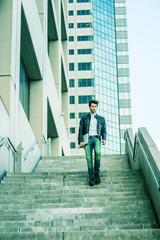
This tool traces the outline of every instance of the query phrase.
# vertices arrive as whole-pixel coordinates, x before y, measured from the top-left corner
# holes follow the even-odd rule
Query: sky
[[[127,0],[127,13],[128,33],[129,55],[130,74],[131,90],[132,107],[133,129],[133,133],[137,132],[139,127],[146,127],[149,133],[159,149],[160,151],[160,0]]]

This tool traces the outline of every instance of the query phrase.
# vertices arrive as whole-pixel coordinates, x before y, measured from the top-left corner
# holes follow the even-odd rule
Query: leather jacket
[[[89,134],[89,129],[91,117],[90,113],[88,113],[81,117],[79,128],[78,141],[78,143],[83,142],[83,135],[87,134],[88,132]],[[98,137],[101,141],[101,136],[102,138],[102,140],[106,140],[106,123],[105,118],[97,114],[96,113],[95,117],[97,120],[97,131]]]

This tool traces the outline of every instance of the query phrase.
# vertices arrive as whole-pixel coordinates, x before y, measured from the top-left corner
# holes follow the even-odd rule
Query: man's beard
[[[97,111],[95,110],[91,110],[91,113],[95,113]]]

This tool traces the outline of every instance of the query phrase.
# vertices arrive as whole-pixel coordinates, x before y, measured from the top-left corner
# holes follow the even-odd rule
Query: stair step
[[[83,207],[72,207],[72,204],[70,204],[70,206],[66,208],[61,207],[61,208],[39,208],[32,209],[34,208],[22,209],[7,209],[7,208],[2,210],[1,208],[0,213],[2,215],[6,215],[7,213],[11,215],[15,215],[19,214],[21,215],[26,214],[28,220],[29,219],[33,219],[35,217],[39,219],[37,220],[40,220],[39,217],[47,217],[55,215],[57,215],[57,214],[62,217],[62,215],[79,214],[110,214],[114,213],[118,214],[116,215],[126,213],[133,211],[134,210],[130,208],[132,207],[124,206],[106,208],[108,207],[100,207],[96,206],[81,208]],[[142,206],[137,206],[134,209],[135,214],[139,214],[143,212],[142,211],[146,212],[147,210],[150,214],[150,212],[153,212],[153,208],[151,206],[147,207],[148,206],[140,205]],[[31,215],[35,214],[34,215],[34,216]]]
[[[93,218],[71,219],[73,218],[67,219],[55,219],[48,221],[23,221],[0,221],[0,228],[4,228],[4,227],[8,228],[17,227],[42,227],[61,226],[96,226],[94,225],[99,226],[103,225],[106,226],[117,224],[128,224],[129,220],[132,221],[132,224],[144,224],[142,223],[148,224],[148,222],[156,225],[155,219],[154,216],[149,218],[130,217],[128,216],[129,217],[124,217],[116,218],[118,217],[112,218],[108,217],[108,218]]]
[[[54,203],[32,203],[22,204],[24,203],[18,204],[7,204],[7,207],[9,209],[15,209],[16,207],[19,209],[38,209],[43,208],[41,209],[59,208],[66,208],[70,207],[74,208],[81,207],[85,208],[90,207],[96,207],[97,205],[100,207],[114,208],[114,209],[118,211],[118,209],[122,208],[127,209],[129,208],[133,210],[134,211],[136,207],[137,211],[139,208],[147,209],[151,209],[151,205],[150,201],[146,200],[133,202],[132,199],[129,203],[129,201],[125,201],[119,202],[119,204],[116,202],[104,201],[104,202],[93,200],[89,202],[89,200],[85,201],[82,201],[84,200],[78,202],[76,201],[69,201],[69,200],[65,202],[65,201],[59,203],[59,199],[58,199],[54,201],[56,202]],[[1,204],[0,206],[0,210],[6,207],[6,204]],[[146,204],[145,205],[145,206],[142,205]]]
[[[2,191],[5,190],[11,190],[11,191],[19,189],[23,189],[28,190],[26,189],[39,190],[56,189],[68,187],[74,188],[76,189],[77,187],[86,188],[90,187],[89,185],[88,187],[88,182],[89,181],[85,180],[80,182],[75,181],[59,182],[47,183],[37,184],[39,183],[27,184],[28,183],[24,184],[1,184],[0,190]],[[95,185],[94,188],[105,188],[114,190],[115,189],[119,188],[124,189],[128,189],[128,188],[132,189],[139,188],[143,188],[143,184],[144,183],[135,181],[134,185],[132,182],[118,183],[120,184],[109,183],[106,181],[102,181],[100,185]]]
[[[38,175],[22,177],[14,176],[5,177],[2,183],[5,182],[10,182],[29,181],[41,181],[41,182],[45,181],[62,180],[60,179],[71,180],[76,180],[80,181],[83,179],[89,178],[88,177],[88,173],[79,172],[79,174],[66,174],[60,173],[62,174],[57,174],[53,173],[51,176],[47,175],[45,176],[42,175],[38,176]],[[126,180],[133,181],[139,181],[142,179],[140,175],[138,174],[134,174],[134,175],[129,172],[128,174],[123,174],[123,172],[120,174],[113,173],[113,175],[109,174],[102,172],[104,173],[100,173],[101,178],[105,180],[124,181],[128,181]]]
[[[129,200],[127,201],[149,200],[149,197],[144,195],[143,196],[139,195],[128,195],[126,196],[118,195],[117,194],[118,198],[112,194],[113,195],[103,194],[105,193],[101,194],[97,194],[99,195],[95,197],[94,194],[75,194],[70,195],[66,194],[60,195],[45,194],[37,196],[38,195],[29,195],[26,199],[26,195],[8,195],[4,196],[3,199],[0,199],[0,204],[9,204],[13,203],[18,204],[23,202],[23,204],[29,201],[36,202],[36,203],[40,202],[45,203],[53,202],[57,202],[57,198],[59,202],[68,201],[85,201],[93,199],[93,196],[95,200],[99,199],[104,200],[111,202],[125,201]]]
[[[73,169],[72,168],[70,172],[63,172],[65,171],[59,172],[45,172],[23,173],[7,173],[7,177],[38,177],[36,176],[44,177],[42,176],[50,177],[58,175],[65,174],[67,176],[73,175],[72,174],[77,176],[78,175],[88,175],[87,169],[84,170],[86,171],[73,171]],[[139,170],[123,169],[121,170],[101,170],[100,174],[106,174],[110,176],[110,175],[117,176],[119,175],[120,177],[126,175],[130,176],[140,174]]]
[[[34,173],[8,173],[0,185],[0,239],[36,239],[40,240],[51,239],[65,240],[94,239],[121,239],[125,240],[140,239],[159,239],[160,234],[151,202],[139,170],[131,170],[128,163],[128,157],[125,155],[112,155],[102,156],[101,163],[101,170],[100,175],[102,180],[101,184],[90,187],[88,184],[88,179],[87,164],[84,156],[60,157],[43,158]]]
[[[2,201],[4,199],[8,199],[7,200],[11,198],[18,199],[25,198],[26,200],[26,196],[27,194],[27,198],[47,198],[60,197],[64,197],[66,196],[74,198],[85,197],[97,197],[97,189],[93,188],[89,188],[87,189],[77,189],[73,190],[68,189],[68,190],[63,189],[59,190],[42,190],[38,191],[38,192],[34,190],[34,191],[25,190],[19,191],[9,191],[11,192],[5,191],[6,195],[4,195],[4,192],[1,192],[1,195],[3,195],[3,198],[1,197]],[[133,197],[147,197],[148,200],[149,196],[145,194],[145,189],[141,192],[142,191],[137,191],[134,189],[128,189],[128,191],[123,191],[119,192],[116,188],[116,191],[112,192],[107,189],[106,189],[100,188],[102,189],[98,189],[98,196],[103,197],[110,198]]]
[[[140,240],[146,240],[150,239],[155,240],[159,240],[160,238],[160,229],[151,229],[137,230],[133,229],[135,230],[115,230],[97,231],[93,231],[89,233],[84,231],[74,232],[47,232],[37,233],[39,232],[25,233],[1,233],[0,235],[0,239],[7,240],[18,240],[16,239],[23,240],[29,240],[27,239],[34,240],[48,240],[52,239],[57,240],[80,240],[84,239],[91,240],[103,239],[112,240]]]
[[[101,193],[102,192],[113,194],[124,193],[138,194],[136,193],[146,194],[146,189],[143,188],[145,187],[141,185],[139,186],[135,186],[127,188],[123,187],[124,188],[117,187],[116,190],[112,188],[108,188],[106,189],[104,188],[100,185],[91,187],[87,185],[79,185],[78,187],[76,186],[61,186],[57,187],[55,186],[51,188],[51,187],[47,189],[32,189],[30,188],[26,189],[20,188],[22,189],[15,189],[9,190],[11,189],[6,189],[0,190],[0,195],[14,195],[27,194],[25,195],[32,194],[38,194],[36,193],[43,194],[47,194],[66,193],[71,194],[75,192],[75,194],[78,193],[84,193],[89,192],[90,189],[93,194],[97,194],[97,191]]]
[[[64,240],[80,240],[84,239],[91,240],[102,239],[113,240],[143,240],[150,240],[148,239],[157,240],[160,238],[160,230],[148,229],[146,230],[123,230],[117,231],[119,230],[109,231],[111,230],[105,231],[92,231],[89,235],[88,232],[65,232],[63,238],[64,236]]]
[[[5,227],[0,227],[0,233],[7,232],[60,232],[77,231],[75,232],[84,231],[93,231],[97,230],[98,231],[109,230],[134,229],[150,229],[157,228],[157,225],[153,224],[144,223],[142,224],[116,224],[105,226],[101,225],[87,226],[55,226],[47,227],[49,226],[43,227],[11,227],[13,228]]]
[[[107,207],[114,206],[122,206],[126,204],[127,202],[128,206],[134,207],[132,206],[138,206],[142,204],[145,204],[145,206],[150,205],[150,200],[146,199],[140,199],[136,200],[130,199],[118,199],[112,200],[114,199],[98,198],[100,197],[92,198],[94,197],[86,198],[79,198],[81,199],[73,198],[69,198],[65,197],[67,198],[57,198],[42,200],[41,201],[37,199],[37,201],[31,201],[31,203],[27,203],[30,201],[18,201],[12,202],[12,200],[9,204],[5,202],[0,204],[0,209],[2,209],[7,206],[9,208],[19,207],[20,208],[27,207],[27,208],[31,206],[36,208],[40,206],[44,207],[48,206],[52,205],[52,203],[57,206],[57,204],[60,208],[63,204],[69,204],[71,203],[77,205],[83,205],[83,207],[91,205],[98,204],[99,207],[106,206],[107,204]]]
[[[0,189],[6,189],[11,190],[19,188],[28,189],[26,188],[39,189],[44,189],[60,186],[75,186],[84,185],[88,185],[88,180],[86,179],[84,179],[80,181],[76,180],[67,180],[44,182],[31,182],[17,183],[19,182],[14,183],[10,183],[9,185],[6,183],[2,183]],[[132,187],[136,185],[138,186],[142,185],[143,187],[143,183],[142,181],[138,181],[136,180],[127,182],[125,181],[120,181],[118,182],[101,179],[101,187],[106,186],[107,189],[112,188],[117,189],[115,188],[120,188],[124,187],[128,188],[129,187],[134,188]]]
[[[130,210],[126,211],[112,212],[110,211],[106,212],[102,212],[96,213],[98,212],[89,213],[85,212],[81,213],[75,212],[77,213],[71,213],[67,211],[65,212],[64,210],[63,218],[64,219],[62,219],[62,215],[58,213],[56,214],[53,212],[45,214],[44,210],[40,210],[39,214],[38,212],[33,209],[33,211],[28,209],[26,210],[22,209],[22,211],[17,211],[17,215],[14,210],[14,212],[10,210],[7,213],[7,210],[0,215],[0,222],[2,223],[8,221],[6,222],[10,222],[19,221],[17,222],[23,221],[28,222],[32,221],[41,222],[41,217],[43,213],[43,221],[48,221],[59,220],[78,220],[87,219],[87,221],[91,219],[118,219],[126,218],[126,216],[131,219],[153,219],[153,222],[155,222],[155,218],[153,210],[140,210],[136,212]]]

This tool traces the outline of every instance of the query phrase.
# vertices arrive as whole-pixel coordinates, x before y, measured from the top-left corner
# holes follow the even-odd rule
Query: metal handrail
[[[136,138],[138,140],[138,143],[141,148],[141,149],[143,152],[144,156],[147,161],[147,163],[151,171],[153,177],[157,186],[157,187],[160,192],[160,185],[154,172],[149,160],[143,147],[139,138],[138,134],[136,132],[135,136],[135,140]],[[135,142],[136,144],[137,142],[137,141]],[[135,152],[134,155],[135,157]]]
[[[1,182],[6,175],[7,173],[7,171],[5,170],[0,177],[0,184]]]
[[[1,139],[0,146],[1,148],[6,141],[7,143],[8,144],[10,149],[11,149],[12,153],[14,156],[13,155],[14,159],[14,173],[15,171],[16,166],[15,166],[17,158],[17,151],[14,146],[9,137],[8,136],[6,137],[2,140]]]
[[[2,147],[4,142],[6,142],[11,146],[9,147],[13,147],[11,149],[12,153],[15,153],[13,154],[17,155],[17,151],[11,141],[9,137],[8,136],[6,137],[2,140],[1,139],[0,146],[1,147]]]
[[[25,161],[30,153],[31,153],[31,150],[32,152],[36,144],[38,144],[38,143],[42,137],[43,139],[43,143],[47,143],[46,139],[45,138],[44,134],[41,134],[41,135],[36,141],[33,145],[27,152],[23,158],[23,161]]]

